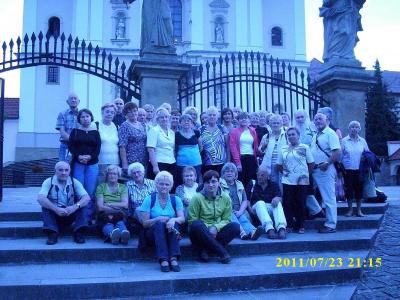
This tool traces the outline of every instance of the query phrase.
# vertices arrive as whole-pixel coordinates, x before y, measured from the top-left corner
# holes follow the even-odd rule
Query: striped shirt
[[[128,181],[127,183],[129,202],[129,206],[130,212],[134,213],[134,211],[137,207],[141,206],[145,198],[146,197],[152,193],[156,191],[154,181],[146,178],[144,179],[144,183],[141,187],[132,180]]]

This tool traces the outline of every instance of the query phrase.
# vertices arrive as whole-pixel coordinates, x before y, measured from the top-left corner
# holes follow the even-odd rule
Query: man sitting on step
[[[246,188],[247,197],[252,205],[249,208],[252,215],[256,215],[264,228],[269,239],[286,239],[286,228],[287,224],[282,205],[282,199],[280,190],[278,184],[269,179],[269,173],[267,169],[262,166],[257,170],[257,181],[250,181]]]
[[[57,243],[60,227],[73,224],[73,238],[76,243],[85,243],[85,238],[84,233],[88,226],[88,222],[86,210],[86,206],[89,202],[90,198],[80,182],[70,176],[70,165],[64,161],[60,161],[55,166],[55,175],[46,179],[43,183],[37,199],[42,208],[43,226],[44,232],[48,235],[47,244],[52,245]]]

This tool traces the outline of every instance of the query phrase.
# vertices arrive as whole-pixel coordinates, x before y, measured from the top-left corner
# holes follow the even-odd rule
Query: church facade
[[[277,57],[303,69],[307,69],[305,37],[305,13],[303,0],[168,0],[171,10],[174,29],[174,42],[179,56],[183,63],[199,64],[208,59],[245,50],[263,53]],[[108,102],[119,96],[119,89],[110,83],[89,74],[57,66],[40,66],[21,70],[20,115],[19,126],[16,143],[16,160],[26,160],[37,158],[55,156],[58,145],[58,133],[54,128],[57,115],[59,111],[66,109],[67,105],[65,101],[70,91],[75,91],[80,97],[80,108],[86,107],[92,110],[96,119],[100,119],[100,108],[103,103]],[[131,61],[139,58],[142,0],[138,0],[128,5],[122,0],[30,0],[24,2],[23,32],[28,34],[41,31],[45,34],[58,35],[64,33],[92,43],[111,53],[129,66]]]

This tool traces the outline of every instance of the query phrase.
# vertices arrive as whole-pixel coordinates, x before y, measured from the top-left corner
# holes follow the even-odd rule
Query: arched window
[[[282,46],[283,44],[282,33],[282,29],[279,27],[273,27],[271,30],[271,45],[274,46]]]
[[[54,37],[58,37],[60,34],[60,19],[57,17],[50,17],[48,21],[48,28],[47,35],[54,36]]]
[[[170,10],[171,8],[171,13],[173,28],[173,34],[174,42],[181,42],[182,40],[182,4],[180,0],[169,0]]]

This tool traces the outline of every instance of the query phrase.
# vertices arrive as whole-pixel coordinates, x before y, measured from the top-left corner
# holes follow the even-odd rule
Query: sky
[[[360,12],[362,16],[363,31],[358,34],[360,40],[355,49],[356,56],[367,69],[372,69],[376,59],[379,59],[382,70],[400,71],[400,0],[367,0]],[[318,16],[322,0],[304,0],[305,2],[307,61],[316,58],[322,61],[323,45],[323,31],[322,18]],[[0,0],[0,43],[2,44],[4,40],[8,42],[12,38],[14,39],[22,33],[22,22],[23,0]],[[5,97],[19,97],[19,71],[15,70],[0,74],[6,81]]]

